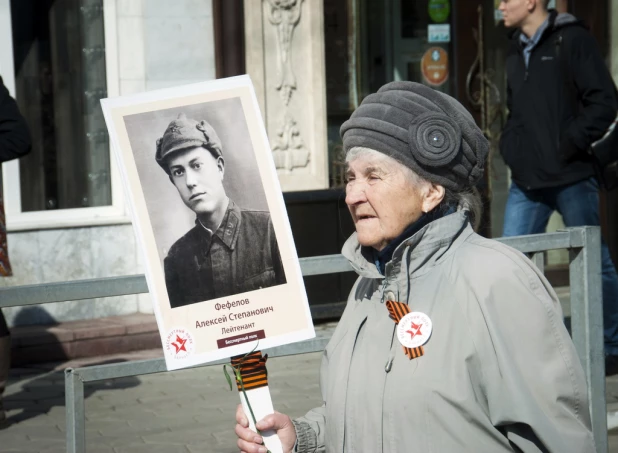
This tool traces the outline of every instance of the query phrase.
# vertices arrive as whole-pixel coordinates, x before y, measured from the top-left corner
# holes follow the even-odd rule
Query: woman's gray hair
[[[467,210],[471,224],[476,231],[478,229],[482,217],[483,207],[480,195],[477,189],[474,187],[456,190],[448,188],[443,186],[445,190],[444,198],[436,208],[445,213],[452,207],[461,207]],[[412,185],[417,186],[425,184],[441,184],[431,181],[431,179],[422,177],[415,172],[410,168],[397,160],[381,152],[369,148],[356,146],[350,149],[346,154],[346,163],[364,156],[369,156],[391,162],[398,165],[404,172]]]

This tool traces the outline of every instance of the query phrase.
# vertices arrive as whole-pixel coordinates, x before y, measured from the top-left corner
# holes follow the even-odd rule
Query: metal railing
[[[544,269],[544,252],[557,249],[567,249],[569,253],[569,274],[571,314],[571,331],[576,350],[585,372],[593,432],[598,453],[607,453],[608,449],[605,386],[601,284],[601,242],[599,227],[577,227],[553,233],[497,239],[501,242],[530,255],[537,267]],[[66,411],[67,421],[67,452],[72,453],[85,453],[85,421],[84,384],[89,382],[165,372],[166,368],[164,358],[94,366],[65,370]],[[0,289],[0,307],[16,306],[144,293],[148,292],[145,276],[127,276],[4,288]],[[300,259],[303,276],[318,275],[351,271],[351,265],[340,255],[324,256]],[[272,357],[323,351],[328,341],[328,337],[315,339],[265,350]],[[227,362],[222,360],[200,366],[210,366]]]

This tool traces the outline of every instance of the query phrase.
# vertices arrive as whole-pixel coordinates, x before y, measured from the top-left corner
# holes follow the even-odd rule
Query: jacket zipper
[[[560,136],[561,130],[562,116],[564,112],[564,106],[562,103],[562,95],[564,91],[564,82],[562,86],[558,95],[559,97],[558,120],[558,127],[556,133],[556,149],[560,150]],[[561,32],[555,42],[555,56],[559,69],[559,74],[561,67],[561,58],[562,36]],[[566,74],[563,76],[567,76]]]
[[[529,69],[530,61],[532,58],[532,52],[534,51],[534,47],[531,51],[528,58],[528,62],[526,62],[525,54],[523,49],[519,48],[519,50],[521,61],[524,67],[524,82],[525,84],[528,80],[529,76]],[[531,190],[531,186],[526,186],[525,189],[527,190]]]
[[[385,444],[388,442],[386,438],[390,438],[389,433],[390,435],[389,429],[391,425],[387,419],[386,424],[384,418],[386,413],[385,409],[388,404],[387,399],[387,395],[386,390],[389,377],[393,364],[395,357],[393,348],[396,348],[395,341],[396,331],[397,329],[395,325],[393,328],[393,333],[391,339],[391,346],[386,364],[384,369],[385,373],[384,382],[382,390],[382,424],[381,428],[382,446],[382,451],[386,451]]]
[[[523,50],[521,50],[521,56],[522,62],[524,66],[525,71],[524,74],[524,82],[525,84],[528,80],[529,74],[529,63],[532,56],[532,53],[530,53],[529,58],[528,64],[526,63],[525,56]],[[530,190],[530,186],[526,186],[526,190]]]
[[[392,365],[394,358],[391,354],[389,357],[385,366],[385,372],[388,373],[390,372],[392,368]]]

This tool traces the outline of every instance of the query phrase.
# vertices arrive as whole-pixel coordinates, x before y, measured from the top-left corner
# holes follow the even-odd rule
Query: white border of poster
[[[270,147],[251,80],[247,75],[102,100],[103,112],[128,199],[138,243],[143,254],[147,281],[160,333],[168,370],[179,369],[247,353],[256,348],[262,350],[315,337],[306,293],[281,190],[272,157]],[[179,130],[172,124],[179,116],[194,121],[206,120],[219,135],[225,166],[223,185],[228,196],[243,209],[249,204],[249,211],[269,212],[270,216],[269,231],[273,230],[285,276],[283,280],[269,286],[172,307],[166,279],[164,263],[170,249],[191,232],[201,235],[200,222],[183,201],[181,191],[170,175],[155,159],[157,140],[166,132]],[[189,251],[184,269],[195,270],[193,261],[210,253],[192,246]],[[252,246],[258,251],[268,247],[258,239]],[[228,275],[232,272],[228,261],[221,262]],[[235,226],[230,223],[232,236],[236,234]],[[239,258],[244,248],[236,247]],[[202,265],[198,270],[211,269]]]

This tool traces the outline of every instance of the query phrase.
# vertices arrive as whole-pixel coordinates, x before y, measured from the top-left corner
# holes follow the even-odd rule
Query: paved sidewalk
[[[237,452],[233,430],[235,409],[239,401],[237,390],[230,391],[220,365],[211,367],[85,384],[87,452],[142,453],[171,452]],[[11,425],[0,433],[0,452],[41,452],[58,453],[66,451],[65,437],[64,378],[62,370],[17,369],[13,375],[15,379],[9,386],[5,401]],[[318,384],[319,353],[269,360],[269,379],[273,400],[276,408],[293,416],[299,415],[320,403]],[[159,356],[158,351],[149,351],[151,356]],[[148,353],[135,358],[143,359]]]
[[[88,453],[177,453],[228,453],[237,452],[233,430],[235,408],[239,401],[238,393],[229,391],[221,365],[152,375],[85,384],[87,448]],[[60,364],[45,364],[25,368],[13,369],[5,400],[11,425],[0,431],[0,451],[15,453],[58,453],[66,451],[66,435],[63,369],[113,361],[134,360],[161,357],[160,349],[89,360],[77,360]],[[269,381],[275,408],[294,417],[321,403],[318,374],[321,353],[269,359]],[[618,376],[607,379],[608,410],[618,411]],[[618,453],[618,429],[610,432],[610,452]],[[319,336],[328,335],[335,324],[315,326]]]
[[[234,415],[239,399],[236,389],[230,391],[221,366],[207,367],[85,384],[86,438],[88,453],[113,453],[237,452],[234,432]],[[5,396],[5,403],[10,425],[0,432],[0,451],[15,453],[55,453],[66,452],[66,431],[63,368],[161,357],[161,350],[151,350],[96,359],[76,360],[59,364],[43,364],[13,369]],[[321,353],[308,354],[270,359],[268,363],[270,388],[275,408],[292,416],[302,415],[311,408],[321,404],[318,375]],[[316,325],[317,336],[331,336],[335,323]]]

